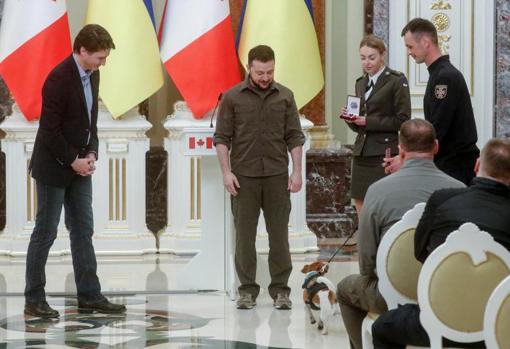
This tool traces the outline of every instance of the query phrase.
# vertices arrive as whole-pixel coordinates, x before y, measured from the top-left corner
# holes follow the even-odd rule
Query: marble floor
[[[126,304],[128,312],[119,316],[77,313],[74,282],[70,256],[51,257],[46,267],[48,302],[61,313],[59,320],[48,320],[23,316],[23,297],[25,262],[23,257],[0,257],[0,348],[145,348],[296,348],[349,348],[346,333],[340,316],[335,317],[328,335],[321,335],[316,326],[309,323],[302,300],[301,285],[303,281],[302,266],[316,260],[317,254],[293,254],[294,269],[291,278],[293,309],[288,311],[274,309],[271,298],[263,290],[257,301],[257,306],[251,310],[238,310],[228,295],[221,291],[191,291],[178,289],[176,276],[190,258],[169,255],[129,257],[98,257],[98,272],[104,292],[114,301]],[[358,271],[357,261],[347,260],[332,263],[327,277],[335,284],[345,276]]]

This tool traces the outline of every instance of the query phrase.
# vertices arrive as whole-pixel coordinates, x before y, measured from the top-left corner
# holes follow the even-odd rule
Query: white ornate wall
[[[494,23],[494,1],[490,0],[389,0],[389,66],[405,73],[408,78],[411,92],[413,117],[423,116],[423,96],[428,78],[428,72],[425,64],[417,65],[411,57],[407,56],[405,46],[400,31],[411,18],[420,17],[431,20],[438,30],[440,45],[444,53],[449,53],[451,61],[464,75],[470,92],[478,131],[479,147],[494,135]]]

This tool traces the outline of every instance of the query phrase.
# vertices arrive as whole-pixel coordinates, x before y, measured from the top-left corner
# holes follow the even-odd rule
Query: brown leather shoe
[[[96,312],[112,314],[124,313],[126,311],[126,307],[121,304],[115,304],[108,301],[109,300],[105,298],[98,302],[92,302],[78,301],[78,310],[81,312]]]
[[[31,303],[25,303],[24,314],[36,317],[47,318],[58,318],[59,316],[59,312],[51,308],[46,301],[39,301],[41,302]]]

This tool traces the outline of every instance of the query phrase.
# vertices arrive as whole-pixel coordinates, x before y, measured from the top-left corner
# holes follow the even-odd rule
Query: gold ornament
[[[434,15],[433,15],[431,19],[431,20],[437,29],[438,32],[443,32],[447,30],[449,28],[450,24],[450,18],[444,13],[438,13]]]
[[[452,8],[451,4],[446,1],[440,0],[435,0],[431,5],[430,9],[433,10],[448,10],[452,9]]]
[[[449,52],[449,42],[451,38],[451,35],[438,35],[439,46],[443,54],[448,54]]]

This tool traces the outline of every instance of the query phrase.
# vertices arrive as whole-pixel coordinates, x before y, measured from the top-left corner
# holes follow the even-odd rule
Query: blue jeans
[[[92,183],[91,176],[77,176],[68,187],[63,188],[46,185],[36,180],[38,207],[35,226],[30,241],[27,254],[25,298],[27,302],[33,303],[46,300],[44,288],[46,283],[45,268],[49,251],[57,235],[57,231],[63,204],[65,208],[65,223],[70,232],[70,241],[74,272],[78,295],[78,299],[88,302],[98,301],[102,299],[100,284],[96,273],[97,267],[94,249],[92,244],[93,226],[92,195]]]

